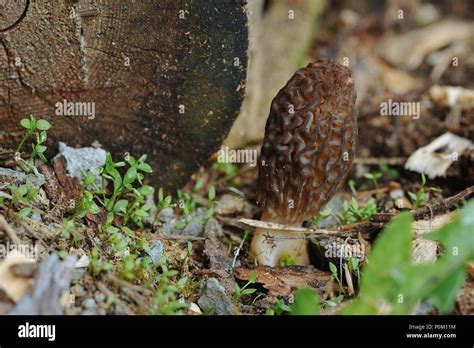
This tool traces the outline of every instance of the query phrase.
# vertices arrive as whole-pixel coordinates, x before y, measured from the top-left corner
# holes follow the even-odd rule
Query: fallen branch
[[[5,219],[3,215],[0,215],[0,230],[3,230],[7,235],[12,242],[17,245],[21,244],[21,240],[18,236],[15,231],[8,223]]]
[[[424,219],[422,218],[427,217],[433,218],[436,214],[437,215],[444,213],[450,210],[456,204],[474,194],[474,186],[471,186],[455,195],[442,200],[441,202],[432,205],[428,205],[424,206],[412,211],[413,218],[416,220]],[[379,214],[375,214],[371,219],[372,222],[379,222],[386,223],[396,216],[398,214],[388,213],[381,213]]]
[[[263,221],[244,218],[239,219],[238,221],[249,226],[274,230],[294,231],[306,234],[307,238],[322,236],[343,237],[356,236],[361,232],[365,238],[369,237],[371,233],[379,231],[385,227],[397,214],[387,213],[380,213],[374,215],[371,220],[349,225],[342,226],[338,229],[312,229]],[[453,206],[474,193],[474,186],[471,186],[457,194],[447,198],[436,204],[424,206],[412,211],[413,217],[415,221],[412,227],[415,234],[422,234],[436,229],[449,222],[454,218],[455,214],[449,214],[449,216],[441,217],[438,222],[434,217],[450,210]]]

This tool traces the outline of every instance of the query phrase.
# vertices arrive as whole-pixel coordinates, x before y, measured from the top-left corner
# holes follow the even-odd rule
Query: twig
[[[0,215],[0,230],[1,230],[5,231],[7,235],[13,243],[17,245],[21,244],[21,240],[18,236],[15,231],[8,223],[5,219],[3,215]]]
[[[414,219],[417,220],[421,219],[426,216],[434,216],[449,211],[454,205],[458,203],[462,200],[474,194],[474,186],[471,186],[453,196],[447,198],[436,204],[423,206],[413,211],[412,212]],[[386,223],[398,214],[386,213],[380,213],[374,215],[371,219],[372,222],[379,222]]]
[[[337,230],[319,229],[311,229],[300,227],[290,226],[276,223],[242,218],[237,221],[253,227],[263,228],[271,230],[280,230],[300,232],[304,233],[309,237],[327,236],[346,237],[360,233],[364,234],[364,237],[369,236],[373,232],[383,229],[391,219],[398,215],[390,213],[380,213],[374,215],[370,221],[366,221],[350,225],[343,226]],[[474,193],[474,185],[457,194],[445,199],[441,202],[433,205],[420,207],[412,212],[414,220],[423,220],[425,216],[429,216],[432,221],[435,216],[447,211],[460,201],[468,197]]]
[[[354,161],[355,164],[376,165],[381,164],[392,165],[403,165],[406,161],[409,158],[403,157],[377,158],[373,158],[371,157],[369,158],[355,158]]]
[[[369,221],[351,225],[344,226],[337,230],[323,229],[310,229],[302,227],[291,226],[275,223],[243,218],[242,218],[237,221],[250,226],[274,230],[280,230],[300,232],[305,233],[308,237],[319,236],[325,236],[346,237],[349,235],[356,235],[359,233],[369,233],[384,227],[385,223],[373,222]]]

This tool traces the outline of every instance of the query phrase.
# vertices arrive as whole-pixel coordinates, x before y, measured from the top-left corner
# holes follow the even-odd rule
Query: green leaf
[[[208,197],[209,201],[213,201],[215,199],[216,195],[216,190],[214,186],[211,186],[208,193]]]
[[[319,312],[319,302],[318,297],[316,293],[313,289],[309,288],[301,288],[296,291],[293,305],[291,307],[291,315],[317,315]]]
[[[125,186],[132,184],[136,179],[137,177],[137,170],[134,168],[132,167],[128,169],[124,177],[124,178],[123,182]]]
[[[152,167],[149,164],[145,163],[141,163],[138,165],[138,169],[144,172],[148,173],[152,173],[153,171]]]
[[[150,196],[154,194],[154,188],[152,186],[148,185],[144,185],[138,189],[141,195],[146,196]]]
[[[163,202],[164,198],[163,188],[160,188],[158,194],[158,200],[159,202]]]
[[[23,127],[27,129],[31,129],[31,122],[30,120],[25,118],[20,121],[20,125]]]
[[[465,263],[474,258],[474,201],[470,201],[462,211],[456,220],[437,231],[423,236],[425,238],[437,240],[443,244],[445,252],[436,262],[420,264],[413,264],[411,258],[412,237],[410,216],[404,213],[397,217],[381,234],[375,243],[367,265],[362,272],[361,287],[358,298],[343,310],[343,314],[375,314],[379,313],[396,314],[410,314],[421,300],[430,300],[444,315],[451,312],[456,296],[466,277]]]
[[[410,213],[402,213],[394,219],[376,240],[369,258],[369,262],[362,274],[360,294],[355,303],[345,308],[344,314],[375,314],[371,311],[376,309],[379,302],[384,300],[394,304],[401,291],[400,285],[404,282],[405,270],[411,261],[411,241],[412,239],[411,226],[412,219]],[[365,303],[367,307],[361,313],[357,301]]]
[[[47,147],[43,145],[36,145],[35,148],[36,152],[39,153],[44,153],[46,151]]]
[[[51,126],[49,122],[47,120],[41,119],[36,122],[36,128],[40,130],[45,131],[49,130]]]
[[[258,289],[251,288],[250,289],[246,289],[242,291],[242,295],[250,295],[256,292],[257,290]]]
[[[39,144],[44,143],[47,139],[47,133],[45,131],[41,131],[43,132],[37,133],[37,143]]]
[[[466,273],[463,268],[459,268],[458,270],[449,275],[437,285],[435,289],[432,292],[429,297],[442,314],[449,314],[451,311],[460,287],[463,285],[466,278]]]
[[[335,267],[334,263],[330,262],[329,264],[330,270],[332,274],[338,275],[338,271],[336,265]]]
[[[27,217],[32,211],[32,209],[28,207],[26,207],[22,209],[18,212],[18,216],[23,217]]]
[[[129,204],[128,200],[124,199],[121,199],[116,202],[113,208],[113,211],[116,213],[125,213],[128,205]]]
[[[250,276],[249,279],[248,283],[249,282],[251,284],[255,283],[255,282],[257,278],[257,272],[255,271],[253,271]]]

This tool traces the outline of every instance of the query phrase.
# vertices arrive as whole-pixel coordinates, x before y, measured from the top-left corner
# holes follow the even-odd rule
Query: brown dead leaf
[[[9,298],[15,302],[18,302],[23,295],[29,290],[30,286],[29,278],[17,275],[15,272],[15,266],[25,264],[34,264],[35,260],[26,256],[17,249],[13,249],[1,263],[0,261],[0,289],[4,291]]]
[[[330,273],[318,270],[311,266],[298,266],[279,268],[275,268],[263,266],[260,266],[254,269],[248,269],[240,267],[234,270],[234,276],[239,279],[247,282],[253,272],[257,273],[256,283],[262,284],[264,288],[268,289],[270,296],[288,296],[296,289],[303,286],[308,286],[316,289],[322,292],[326,284],[330,279]]]

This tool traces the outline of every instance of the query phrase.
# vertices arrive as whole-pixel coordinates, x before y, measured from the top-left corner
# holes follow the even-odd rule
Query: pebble
[[[98,291],[96,292],[94,297],[96,302],[99,303],[104,302],[106,298],[106,296],[102,293]]]
[[[83,297],[87,294],[86,293],[84,289],[82,285],[76,284],[71,288],[71,292],[76,296],[74,297]]]
[[[23,184],[25,183],[33,187],[39,188],[45,183],[45,179],[43,175],[39,173],[31,174],[27,174],[7,168],[0,167],[0,176],[11,180],[7,180],[13,182],[11,183]]]
[[[205,235],[213,234],[218,237],[220,237],[224,235],[224,232],[222,227],[218,221],[215,218],[211,217],[207,223],[205,227]]]
[[[169,222],[176,217],[173,209],[171,208],[164,208],[159,212],[158,217],[159,220],[164,223]]]
[[[202,233],[203,227],[202,222],[197,220],[198,219],[194,219],[190,221],[182,231],[182,234],[188,236],[200,236]]]
[[[176,220],[173,209],[169,208],[162,209],[157,218],[164,223],[158,230],[164,235],[182,235],[199,237],[203,235],[204,231],[213,233],[219,237],[224,235],[223,229],[219,223],[215,218],[211,217],[204,228],[204,223],[206,215],[206,210],[201,207],[190,213],[187,219],[188,223],[186,225],[186,220],[184,216]]]
[[[89,309],[95,308],[96,306],[96,302],[93,298],[89,298],[85,300],[84,300],[82,304],[84,308]]]
[[[150,248],[149,252],[148,250],[148,255],[149,255],[153,263],[157,262],[163,255],[164,249],[164,247],[160,240],[158,240],[154,242],[154,243]]]
[[[202,291],[202,293],[198,301],[198,304],[202,310],[206,311],[210,311],[216,315],[231,315],[235,314],[235,308],[231,300],[227,295],[223,286],[219,282],[216,278],[209,278],[206,283]]]
[[[89,171],[96,172],[98,168],[105,166],[106,156],[106,151],[102,149],[89,147],[77,148],[70,147],[66,144],[62,142],[59,142],[59,152],[58,156],[63,155],[67,162],[67,172],[82,182],[82,171]],[[101,180],[98,174],[95,174],[95,182],[100,188]]]

